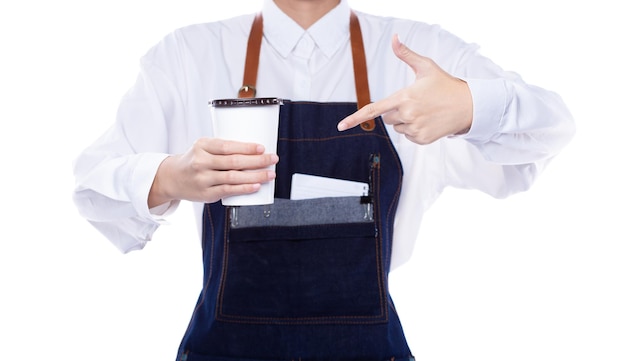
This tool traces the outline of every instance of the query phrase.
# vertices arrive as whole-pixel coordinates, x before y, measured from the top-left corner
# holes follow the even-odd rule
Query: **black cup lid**
[[[253,106],[276,105],[280,105],[283,103],[282,99],[276,98],[235,98],[231,99],[221,99],[211,100],[208,104],[214,107],[240,107]]]

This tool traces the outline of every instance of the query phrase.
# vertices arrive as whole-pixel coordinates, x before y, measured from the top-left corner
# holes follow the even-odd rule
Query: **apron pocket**
[[[377,323],[387,321],[386,290],[381,259],[381,244],[375,222],[365,217],[363,212],[367,205],[360,203],[359,197],[350,197],[358,216],[346,222],[343,206],[333,207],[330,203],[343,203],[346,199],[323,199],[329,207],[324,208],[314,207],[316,213],[308,217],[299,217],[309,211],[300,212],[320,200],[285,201],[269,211],[274,225],[256,225],[241,213],[237,214],[239,225],[228,230],[223,273],[217,307],[217,318],[222,321],[253,323],[320,324]],[[343,223],[306,224],[313,218],[330,218]],[[254,207],[241,207],[247,211]],[[294,219],[305,219],[298,221],[294,224]]]

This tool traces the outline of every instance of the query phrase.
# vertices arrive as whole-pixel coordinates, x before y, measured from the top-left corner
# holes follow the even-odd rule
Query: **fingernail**
[[[338,132],[339,131],[344,131],[347,127],[345,123],[341,122],[337,125]]]

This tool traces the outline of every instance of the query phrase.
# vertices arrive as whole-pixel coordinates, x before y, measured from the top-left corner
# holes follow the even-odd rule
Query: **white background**
[[[427,215],[411,262],[391,274],[392,289],[411,346],[418,360],[603,360],[626,360],[626,251],[624,173],[625,70],[623,13],[614,0],[578,1],[552,0],[503,1],[487,0],[351,1],[355,9],[437,23],[470,42],[481,44],[484,54],[533,83],[560,93],[577,119],[578,135],[529,192],[498,201],[473,192],[449,190]],[[118,101],[134,80],[140,55],[174,28],[259,10],[261,1],[127,0],[94,1],[15,1],[0,4],[0,191],[0,360],[173,360],[201,286],[201,254],[189,208],[185,204],[169,226],[162,227],[145,251],[122,255],[79,216],[70,200],[73,184],[72,159],[113,121]]]

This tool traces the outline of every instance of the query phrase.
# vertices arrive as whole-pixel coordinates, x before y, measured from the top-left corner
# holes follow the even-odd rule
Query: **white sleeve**
[[[169,155],[168,140],[168,125],[182,112],[175,93],[175,88],[169,84],[166,76],[148,62],[144,61],[137,81],[128,93],[122,98],[115,122],[111,128],[78,156],[74,163],[75,185],[73,199],[81,215],[112,242],[120,251],[125,252],[143,248],[160,224],[164,223],[164,215],[174,210],[179,202],[172,202],[166,211],[161,207],[152,210],[148,209],[147,199],[156,171],[163,160]]]
[[[449,71],[454,75],[465,80],[468,84],[473,100],[473,123],[468,133],[444,139],[445,171],[447,184],[456,187],[478,189],[497,197],[504,197],[510,194],[527,190],[547,163],[569,143],[575,132],[575,126],[571,114],[559,95],[551,91],[525,83],[518,74],[504,70],[487,58],[479,54],[477,45],[459,44],[459,40],[453,35],[450,39],[453,46],[457,46],[464,50],[457,54]]]

